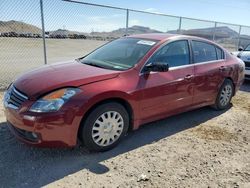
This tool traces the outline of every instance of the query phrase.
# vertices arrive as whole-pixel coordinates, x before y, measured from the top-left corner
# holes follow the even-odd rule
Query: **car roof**
[[[146,34],[140,34],[130,35],[127,37],[136,38],[150,39],[153,40],[165,40],[169,38],[175,36],[179,36],[176,34],[160,33],[148,33]]]
[[[149,33],[145,34],[140,34],[130,35],[126,37],[147,39],[163,41],[170,39],[174,39],[177,38],[175,39],[187,38],[201,40],[210,42],[214,43],[213,42],[206,39],[194,36],[185,35],[177,34],[161,33]]]

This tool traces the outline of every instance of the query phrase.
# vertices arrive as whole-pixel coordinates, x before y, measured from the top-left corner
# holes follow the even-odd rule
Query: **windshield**
[[[245,49],[244,51],[250,51],[250,43]]]
[[[155,45],[157,41],[143,39],[131,38],[122,38],[113,41],[99,48],[93,52],[81,59],[79,59],[82,63],[103,68],[117,70],[126,70],[132,67],[139,62],[140,59]]]

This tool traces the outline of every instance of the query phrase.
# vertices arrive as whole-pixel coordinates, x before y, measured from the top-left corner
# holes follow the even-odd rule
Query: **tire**
[[[80,131],[80,137],[86,147],[91,151],[106,151],[111,149],[115,147],[122,139],[128,131],[129,123],[129,117],[128,113],[124,107],[120,104],[115,102],[105,103],[100,105],[93,109],[82,124]]]
[[[223,82],[222,86],[221,86],[216,99],[215,105],[213,107],[217,110],[222,110],[226,109],[230,107],[230,103],[233,96],[234,90],[234,86],[231,80],[227,79]]]

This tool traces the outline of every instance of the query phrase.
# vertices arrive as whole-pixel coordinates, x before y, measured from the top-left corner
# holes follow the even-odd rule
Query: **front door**
[[[193,95],[193,82],[194,68],[192,64],[190,64],[190,55],[189,44],[187,40],[179,40],[167,44],[161,48],[149,59],[148,63],[160,62],[163,63],[163,62],[168,64],[170,68],[167,72],[153,72],[141,74],[140,79],[140,87],[143,88],[143,94],[142,99],[140,103],[141,111],[141,119],[146,120],[153,120],[157,119],[157,116],[168,116],[168,114],[176,112],[192,105]]]

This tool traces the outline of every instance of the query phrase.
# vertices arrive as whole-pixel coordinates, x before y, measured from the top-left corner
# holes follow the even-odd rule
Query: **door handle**
[[[193,75],[187,75],[183,78],[186,80],[190,80],[195,76]]]

